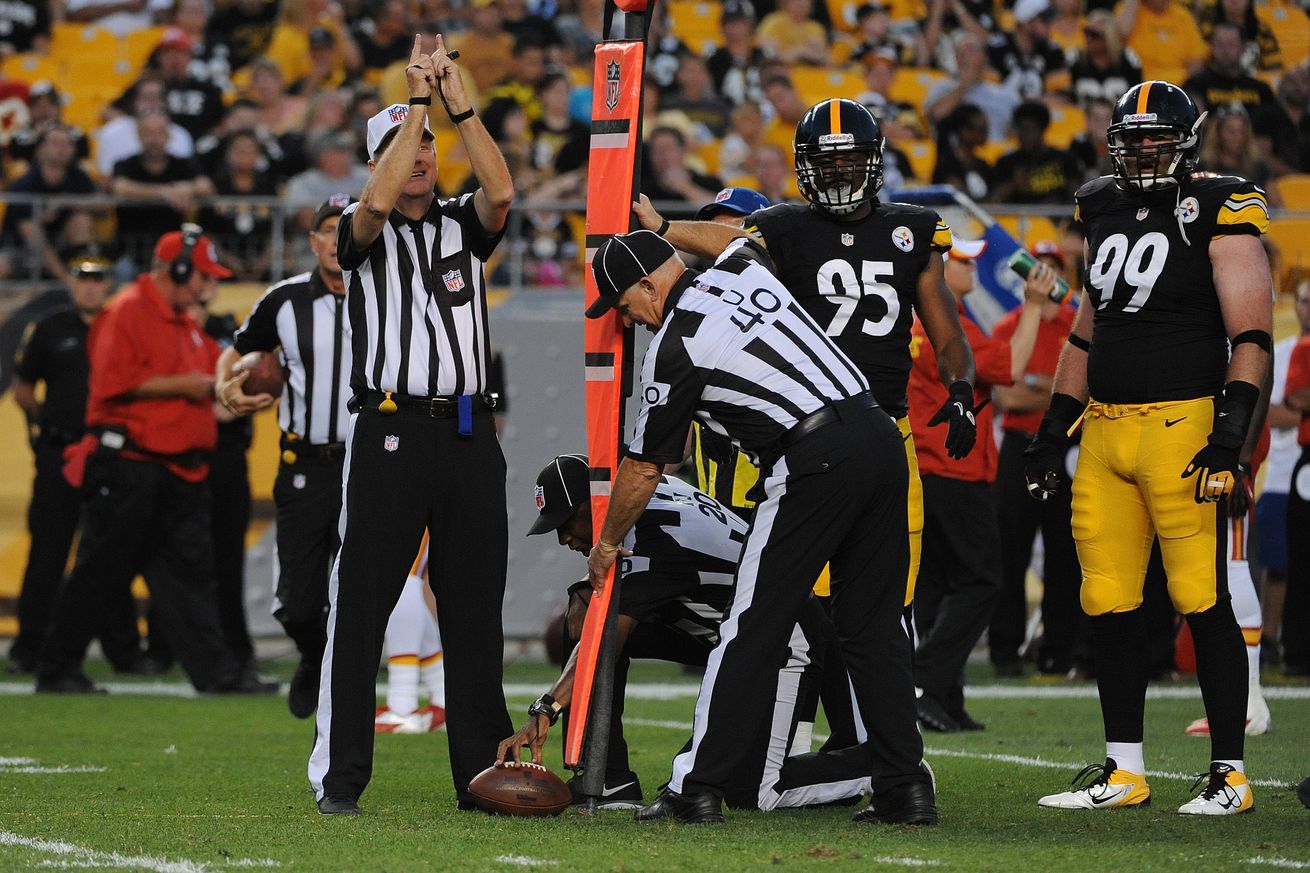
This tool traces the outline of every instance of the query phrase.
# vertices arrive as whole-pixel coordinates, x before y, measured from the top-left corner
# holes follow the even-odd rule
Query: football
[[[275,397],[280,396],[284,383],[284,374],[279,357],[276,353],[255,351],[242,356],[233,366],[232,371],[233,377],[247,370],[251,374],[241,387],[245,395],[271,394]]]
[[[569,788],[558,776],[544,766],[527,762],[521,763],[512,762],[493,765],[475,776],[469,785],[469,791],[477,805],[485,811],[513,816],[539,816],[558,815],[571,805],[572,797]]]

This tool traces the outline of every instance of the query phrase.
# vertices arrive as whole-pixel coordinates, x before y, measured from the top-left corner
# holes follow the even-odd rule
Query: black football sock
[[[1096,676],[1107,742],[1138,743],[1143,742],[1144,702],[1148,679],[1148,649],[1143,616],[1139,608],[1128,612],[1110,613],[1090,618]]]
[[[1186,618],[1194,641],[1198,678],[1210,727],[1212,760],[1239,760],[1243,758],[1245,722],[1248,691],[1248,675],[1244,639],[1233,612],[1230,600],[1226,598],[1204,612],[1189,614]]]

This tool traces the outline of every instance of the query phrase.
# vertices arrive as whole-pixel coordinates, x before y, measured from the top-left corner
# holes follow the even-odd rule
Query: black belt
[[[435,418],[453,418],[458,416],[458,396],[437,396],[429,397],[370,391],[363,391],[354,395],[347,406],[350,411],[356,412],[363,408],[378,409],[388,400],[396,405],[398,411],[403,411]],[[472,395],[474,411],[493,411],[496,407],[498,399],[494,393]]]
[[[280,445],[284,463],[293,464],[300,460],[339,461],[344,460],[346,453],[346,446],[344,442],[336,442],[324,444],[311,444],[285,434],[281,438]]]
[[[210,462],[212,451],[197,449],[171,454],[152,451],[139,446],[128,437],[124,429],[112,425],[92,428],[91,432],[97,436],[101,452],[116,455],[124,450],[144,457],[152,461],[174,464],[184,469],[196,469]]]
[[[39,431],[39,439],[43,441],[58,447],[64,447],[78,442],[82,439],[83,431],[50,426],[42,426]]]
[[[856,411],[877,408],[878,404],[871,392],[866,392],[838,401],[807,416],[783,434],[779,441],[779,450],[784,450],[794,445],[805,437],[826,426],[843,418],[845,414]]]

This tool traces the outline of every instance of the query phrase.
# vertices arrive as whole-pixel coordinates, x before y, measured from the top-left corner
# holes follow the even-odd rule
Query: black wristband
[[[456,114],[450,114],[448,109],[448,114],[451,122],[457,125],[458,124],[468,119],[473,117],[475,113],[474,109],[471,107],[463,112]]]
[[[1208,440],[1210,444],[1238,451],[1244,443],[1254,410],[1259,400],[1260,389],[1248,382],[1237,380],[1225,384],[1223,396],[1217,401],[1215,419],[1211,434]]]
[[[431,95],[420,97],[410,96],[408,100],[408,105],[414,106],[415,105],[419,105],[430,106],[432,102]]]
[[[662,217],[662,223],[660,227],[656,229],[655,233],[660,237],[664,237],[670,228],[670,223],[668,219]]]
[[[1043,418],[1038,430],[1037,439],[1050,444],[1054,444],[1063,447],[1070,442],[1068,431],[1084,412],[1086,405],[1071,395],[1060,393],[1054,393],[1047,411]]]
[[[530,717],[544,716],[548,719],[548,723],[553,726],[558,720],[564,708],[549,694],[543,694],[529,706],[528,713]]]

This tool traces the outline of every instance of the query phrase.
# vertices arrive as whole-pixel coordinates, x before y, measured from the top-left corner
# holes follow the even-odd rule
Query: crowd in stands
[[[530,285],[578,284],[582,216],[553,207],[585,198],[593,47],[602,35],[602,0],[9,0],[0,4],[0,126],[5,189],[14,193],[80,196],[102,191],[140,203],[116,207],[65,200],[47,209],[12,201],[0,227],[0,278],[38,275],[65,281],[66,253],[94,244],[116,259],[124,276],[143,268],[150,244],[186,216],[203,224],[240,280],[261,281],[272,275],[273,196],[286,200],[287,259],[280,274],[304,265],[306,224],[314,206],[335,192],[358,194],[366,178],[363,125],[381,107],[407,99],[404,69],[414,32],[441,33],[460,54],[465,86],[508,160],[525,213],[518,245]],[[1284,205],[1278,178],[1310,172],[1310,18],[1291,0],[940,0],[660,0],[652,23],[644,100],[645,159],[641,189],[657,201],[686,201],[691,212],[724,185],[752,186],[773,200],[797,197],[790,150],[794,126],[809,105],[831,96],[853,96],[872,108],[887,135],[886,188],[948,182],[981,202],[1068,205],[1081,182],[1109,171],[1106,138],[1112,102],[1130,86],[1150,77],[1180,82],[1209,113],[1202,167],[1246,176],[1267,187],[1272,206]],[[457,133],[438,106],[434,112],[442,193],[453,196],[471,186]]]

